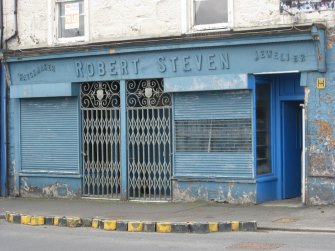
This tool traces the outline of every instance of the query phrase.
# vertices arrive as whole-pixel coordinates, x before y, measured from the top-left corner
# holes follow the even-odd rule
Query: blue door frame
[[[296,148],[296,153],[289,155],[287,153],[294,150],[289,148],[285,145],[294,134],[294,139],[301,140],[301,123],[297,124],[296,130],[287,130],[292,126],[291,122],[287,116],[295,117],[298,122],[299,114],[299,104],[304,102],[304,88],[300,84],[300,74],[295,74],[259,75],[255,77],[256,87],[260,84],[269,84],[271,87],[271,99],[270,103],[271,109],[271,143],[272,169],[270,173],[262,175],[256,175],[257,183],[257,203],[274,200],[279,200],[299,196],[301,191],[300,160],[301,155]],[[286,164],[293,160],[298,166],[296,170],[292,176],[292,168]],[[257,174],[257,167],[255,161],[255,173]],[[255,160],[257,155],[255,154]],[[296,184],[299,178],[298,184]],[[256,127],[255,134],[257,129]]]

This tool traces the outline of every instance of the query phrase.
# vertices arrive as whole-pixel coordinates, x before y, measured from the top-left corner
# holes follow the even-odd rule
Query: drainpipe
[[[8,194],[7,187],[7,134],[7,122],[6,113],[7,109],[6,88],[5,74],[3,64],[2,64],[0,69],[1,73],[1,113],[0,111],[1,124],[0,145],[1,153],[1,196],[5,196]]]
[[[5,47],[4,49],[3,38],[4,29],[3,20],[3,0],[0,0],[1,30],[1,43],[0,41],[1,46],[2,62],[0,71],[1,73],[1,95],[0,99],[1,107],[0,113],[1,125],[0,141],[1,151],[1,179],[0,183],[1,187],[1,196],[5,196],[8,194],[7,175],[7,165],[8,161],[7,150],[7,146],[8,130],[7,132],[8,125],[7,116],[8,112],[7,107],[8,109],[7,101],[8,103],[7,95],[7,91],[6,72],[4,66],[3,50],[8,48],[8,42],[18,36],[18,29],[17,14],[18,0],[14,0],[14,25],[15,29],[13,34],[5,40]]]
[[[3,20],[3,0],[0,0],[0,48],[1,52],[0,77],[0,119],[1,123],[0,138],[0,147],[1,151],[0,156],[0,183],[0,189],[1,193],[0,196],[7,196],[7,183],[6,185],[7,176],[6,159],[7,161],[6,152],[6,125],[6,87],[4,75],[3,60],[3,35],[4,29]]]
[[[3,16],[3,0],[0,0],[0,30],[1,28],[0,33],[0,48],[2,52],[3,49],[3,34],[4,30],[3,19],[4,21]]]

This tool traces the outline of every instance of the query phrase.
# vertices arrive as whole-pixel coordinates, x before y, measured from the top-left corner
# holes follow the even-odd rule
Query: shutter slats
[[[203,119],[225,119],[248,118],[252,118],[252,100],[251,91],[247,90],[240,91],[226,91],[204,92],[182,93],[175,93],[175,120],[183,120],[190,119],[188,120],[196,119],[194,120]]]
[[[37,98],[35,99],[21,99],[21,154],[22,170],[57,171],[78,171],[79,159],[79,143],[78,120],[78,106],[76,98]]]

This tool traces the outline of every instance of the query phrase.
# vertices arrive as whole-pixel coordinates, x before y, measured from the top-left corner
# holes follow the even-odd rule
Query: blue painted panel
[[[179,176],[193,177],[212,178],[218,177],[231,178],[253,178],[253,162],[252,153],[185,153],[180,153],[176,152],[175,155],[175,171],[174,176],[178,177]]]
[[[79,173],[79,142],[78,103],[77,98],[42,98],[38,99],[21,99],[21,159],[22,171],[29,172],[50,172]]]
[[[276,200],[277,198],[277,179],[275,178],[263,181],[261,181],[257,180],[257,203],[262,203],[268,201]]]
[[[300,86],[307,86],[308,77],[308,73],[306,72],[302,72],[300,78]]]
[[[128,198],[128,173],[127,152],[127,130],[128,132],[127,123],[127,117],[126,102],[127,104],[126,97],[126,83],[124,80],[120,80],[120,106],[121,108],[120,113],[121,135],[121,147],[120,145],[121,151],[121,198],[124,200]]]
[[[304,89],[300,84],[300,74],[284,74],[282,75],[278,75],[277,79],[279,86],[279,95],[282,96],[303,96],[304,94]]]
[[[71,83],[59,83],[55,84],[32,84],[18,85],[14,85],[10,87],[10,98],[23,98],[44,97],[59,97],[74,96],[78,95],[78,94],[75,89],[76,88],[73,88]]]
[[[243,74],[259,72],[288,71],[296,70],[299,71],[310,71],[319,69],[315,49],[312,40],[277,43],[244,45],[238,46],[221,46],[217,44],[210,43],[205,47],[197,47],[197,43],[185,43],[184,49],[176,49],[172,46],[166,45],[164,50],[160,50],[152,51],[149,44],[147,50],[138,50],[133,52],[115,53],[109,54],[105,51],[105,55],[97,50],[92,56],[80,57],[81,53],[75,54],[71,53],[72,58],[68,58],[66,53],[62,54],[63,58],[55,60],[53,59],[45,59],[38,61],[23,61],[10,63],[10,72],[13,84],[25,84],[32,81],[43,84],[51,83],[77,82],[122,79],[151,78],[160,78],[194,76],[202,76],[226,74]],[[259,41],[263,40],[259,37]]]
[[[248,118],[252,118],[252,96],[250,90],[245,90],[241,91],[220,91],[212,92],[182,93],[176,93],[174,103],[175,120],[182,120],[215,119],[225,119]]]
[[[220,90],[248,89],[248,83],[246,74],[227,74],[223,75],[209,76],[194,77],[190,77],[168,78],[164,79],[164,92],[178,92],[197,91]]]

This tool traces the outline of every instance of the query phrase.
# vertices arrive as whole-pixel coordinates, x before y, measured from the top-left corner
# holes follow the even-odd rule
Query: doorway
[[[125,94],[121,94],[121,81],[86,82],[81,84],[80,95],[80,102],[82,114],[82,137],[83,169],[83,195],[91,197],[104,197],[121,199],[121,190],[126,190],[129,199],[142,200],[171,200],[172,153],[172,102],[171,95],[164,92],[163,79],[145,79],[141,80],[125,80]],[[127,182],[121,183],[121,172],[126,172]],[[126,119],[122,122],[121,111],[126,111]],[[127,159],[122,162],[121,153],[126,153]],[[124,105],[120,105],[122,98],[126,101]],[[121,135],[122,128],[128,133]],[[121,142],[128,143],[123,146]]]
[[[303,142],[302,141],[302,106],[304,98],[304,89],[300,84],[300,74],[279,74],[277,75],[268,75],[256,76],[256,89],[255,93],[256,105],[256,121],[255,125],[256,131],[256,159],[255,164],[256,168],[257,188],[257,203],[275,200],[282,200],[301,196],[301,188],[302,184],[301,173],[301,154]]]

